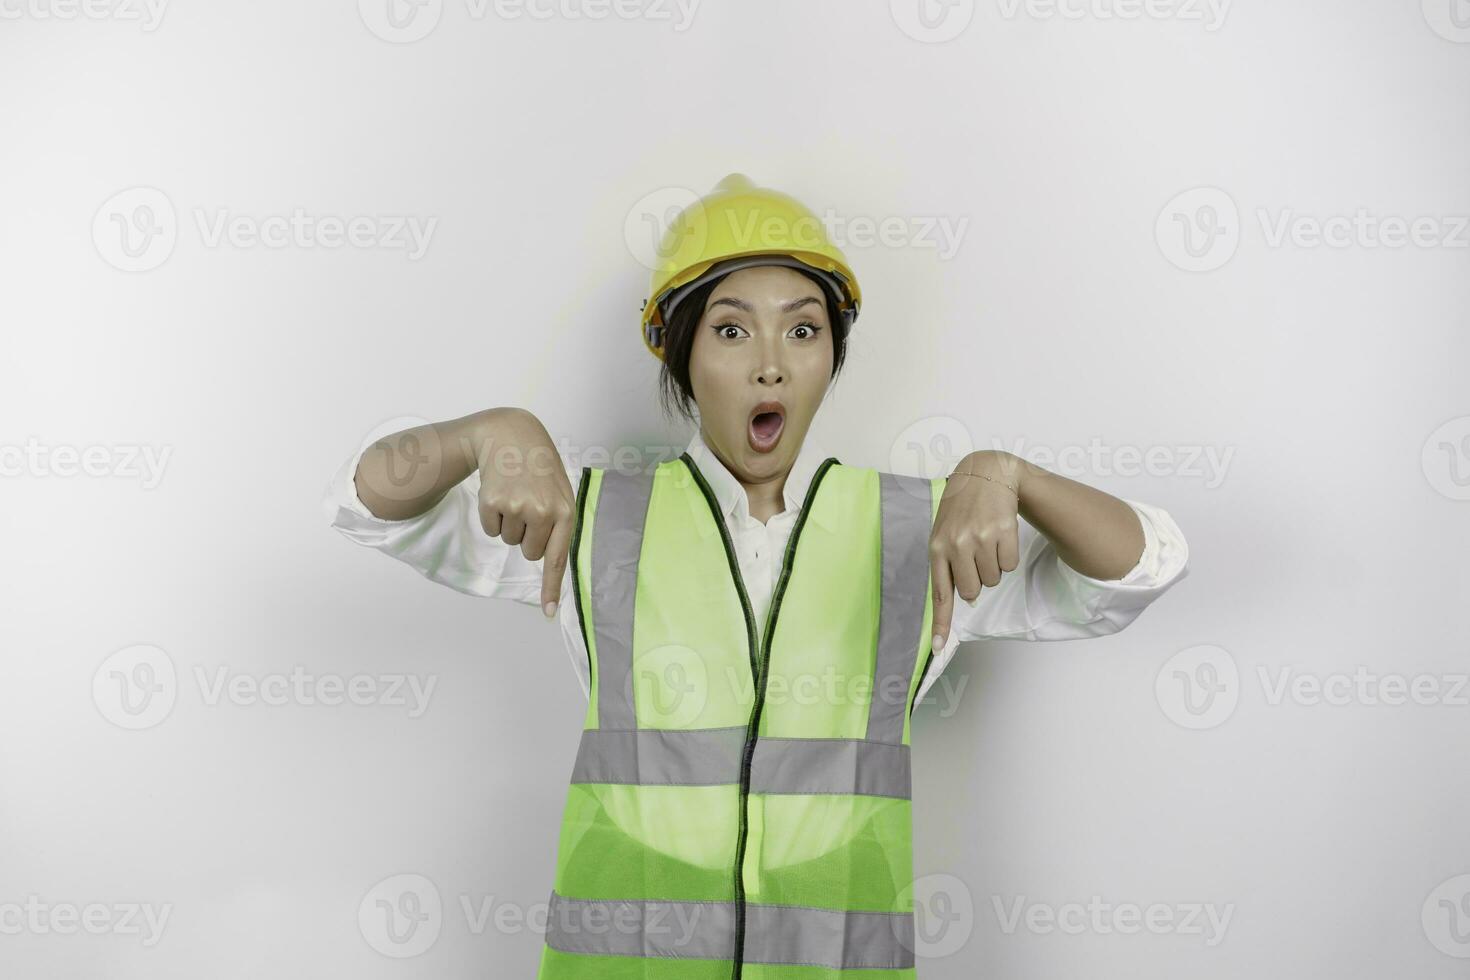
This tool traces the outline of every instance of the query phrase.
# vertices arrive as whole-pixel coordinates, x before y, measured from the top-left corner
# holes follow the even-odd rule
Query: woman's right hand
[[[554,618],[564,576],[575,517],[575,494],[550,435],[533,413],[519,409],[501,409],[485,418],[477,449],[480,484],[478,503],[480,521],[486,533],[511,545],[520,545],[527,560],[544,559],[541,598],[542,610],[548,618]]]

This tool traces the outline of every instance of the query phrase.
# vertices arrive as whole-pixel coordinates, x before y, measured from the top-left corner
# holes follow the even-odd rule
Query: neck
[[[702,432],[706,446],[725,466],[745,491],[751,516],[763,524],[768,522],[770,518],[785,510],[784,497],[784,487],[790,470],[789,466],[765,480],[752,482],[749,476],[727,459]]]
[[[763,524],[768,522],[770,518],[785,510],[784,499],[784,485],[787,473],[783,471],[778,480],[763,483],[751,484],[741,481],[746,491],[751,515]]]

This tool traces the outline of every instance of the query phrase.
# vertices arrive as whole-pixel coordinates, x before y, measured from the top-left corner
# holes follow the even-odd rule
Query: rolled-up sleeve
[[[1066,639],[1115,633],[1125,628],[1150,604],[1187,575],[1188,548],[1183,533],[1170,515],[1164,509],[1134,501],[1127,501],[1137,513],[1145,536],[1145,545],[1139,561],[1122,579],[1105,580],[1087,576],[1073,569],[1058,558],[1053,559],[1064,592],[1060,590],[1048,620],[1042,624],[1036,639]]]
[[[1144,548],[1136,565],[1120,579],[1104,580],[1081,574],[1062,561],[1051,541],[1022,521],[1024,560],[993,589],[984,589],[974,605],[958,600],[953,625],[961,640],[991,638],[1038,640],[1063,640],[1110,634],[1125,628],[1152,602],[1187,575],[1188,550],[1184,535],[1172,517],[1160,507],[1125,499],[1139,517],[1144,537]]]
[[[973,605],[956,596],[950,634],[943,650],[936,652],[917,694],[922,698],[936,681],[961,642],[980,639],[1056,641],[1108,635],[1126,628],[1148,605],[1188,575],[1188,546],[1180,527],[1164,509],[1141,502],[1125,499],[1139,517],[1145,543],[1137,564],[1120,579],[1106,580],[1084,575],[1062,562],[1052,542],[1023,520],[1019,525],[1020,560],[1016,569],[1003,575],[998,586],[983,589]]]
[[[330,524],[351,540],[401,561],[427,578],[469,595],[509,599],[539,606],[543,561],[526,559],[521,548],[487,534],[480,523],[478,509],[480,478],[475,472],[450,490],[435,506],[415,517],[399,521],[382,519],[372,514],[358,496],[354,479],[359,461],[371,444],[370,440],[353,453],[333,475],[322,500],[323,513]],[[581,473],[567,474],[574,485]]]

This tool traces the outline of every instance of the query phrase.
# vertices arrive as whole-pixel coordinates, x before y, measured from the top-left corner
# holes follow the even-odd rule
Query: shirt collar
[[[700,429],[696,426],[693,436],[686,450],[713,492],[726,522],[749,516],[749,500],[745,489],[703,439]],[[788,510],[799,509],[804,501],[812,480],[821,463],[830,455],[812,436],[809,430],[787,476],[783,491],[784,508]]]

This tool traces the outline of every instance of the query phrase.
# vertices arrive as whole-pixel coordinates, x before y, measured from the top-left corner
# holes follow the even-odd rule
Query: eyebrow
[[[753,312],[753,307],[747,301],[734,297],[723,297],[713,301],[709,304],[711,308],[720,305],[729,305],[748,313]],[[810,304],[820,304],[820,300],[815,297],[808,296],[790,301],[782,305],[780,312],[785,313],[799,309]]]

